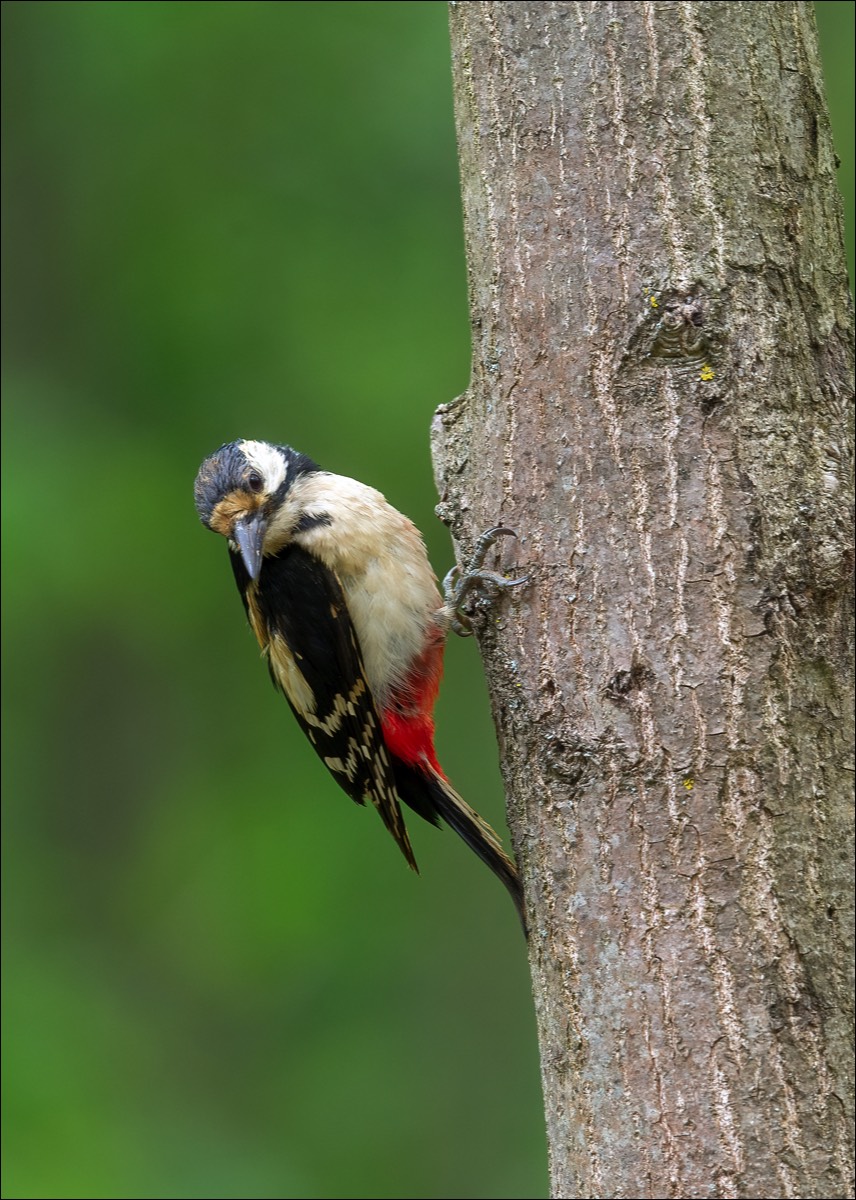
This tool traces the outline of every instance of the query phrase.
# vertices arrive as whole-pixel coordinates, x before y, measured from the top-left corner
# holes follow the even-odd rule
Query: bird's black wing
[[[361,652],[341,584],[334,573],[301,547],[291,544],[274,557],[265,557],[258,581],[252,581],[239,554],[229,550],[233,568],[251,625],[266,655],[273,683],[286,696],[298,721],[325,766],[351,798],[361,804],[370,799],[413,869],[417,868],[401,812],[392,768],[383,738],[380,719],[365,674]]]

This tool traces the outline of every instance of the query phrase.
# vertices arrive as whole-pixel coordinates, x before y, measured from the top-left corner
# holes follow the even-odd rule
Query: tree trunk
[[[469,391],[435,417],[434,452],[443,515],[466,551],[481,528],[500,521],[519,530],[519,542],[504,541],[499,562],[526,570],[531,580],[477,620],[494,706],[515,846],[525,881],[553,1186],[559,1197],[835,1197],[852,1195],[852,883],[849,834],[853,731],[850,438],[852,320],[843,257],[841,212],[811,5],[790,3],[467,3],[451,4],[454,73],[471,295],[474,364]]]

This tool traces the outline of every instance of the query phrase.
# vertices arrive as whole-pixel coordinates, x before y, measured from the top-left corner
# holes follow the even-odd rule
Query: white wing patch
[[[263,646],[275,673],[278,682],[292,704],[306,720],[317,724],[317,720],[314,716],[316,706],[313,692],[296,662],[285,640],[275,632]],[[254,606],[250,605],[251,613]]]

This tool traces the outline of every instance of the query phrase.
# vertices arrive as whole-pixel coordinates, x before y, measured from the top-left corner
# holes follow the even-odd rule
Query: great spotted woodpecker
[[[491,827],[453,790],[440,767],[435,753],[433,712],[441,677],[447,631],[470,632],[462,606],[469,591],[483,581],[499,588],[521,584],[482,569],[486,553],[498,536],[513,532],[500,526],[482,536],[468,570],[448,573],[444,604],[421,537],[414,525],[374,489],[349,478],[323,471],[309,458],[286,446],[242,439],[223,446],[203,462],[195,483],[195,502],[202,524],[228,539],[230,559],[249,622],[266,659],[274,685],[285,695],[300,725],[328,770],[354,802],[372,802],[413,870],[418,870],[400,807],[401,801],[435,826],[442,817],[498,876],[510,893],[526,929],[518,871]]]

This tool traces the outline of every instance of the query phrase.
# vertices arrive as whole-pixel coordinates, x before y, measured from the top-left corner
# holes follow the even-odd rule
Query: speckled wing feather
[[[273,683],[284,693],[297,719],[325,766],[352,799],[363,805],[367,798],[375,807],[414,871],[417,867],[400,808],[392,766],[382,737],[381,724],[365,675],[360,649],[340,582],[326,566],[293,542],[276,556],[265,558],[258,580],[252,582],[239,554],[229,550],[233,568],[251,625],[267,659]]]

